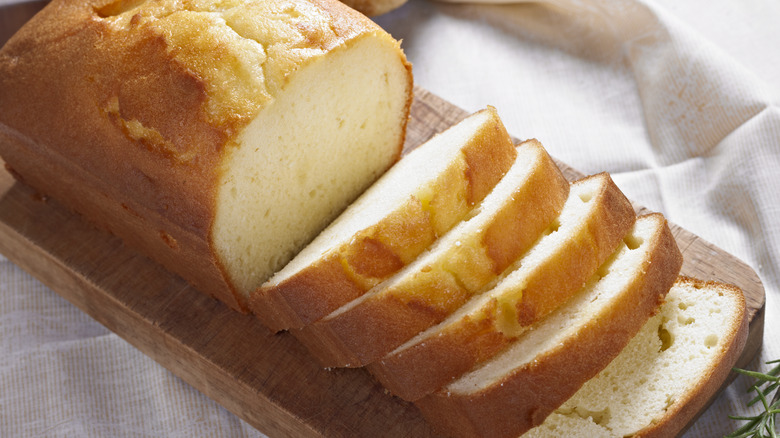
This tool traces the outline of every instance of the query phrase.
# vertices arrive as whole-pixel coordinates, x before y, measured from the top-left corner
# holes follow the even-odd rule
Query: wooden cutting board
[[[240,315],[200,293],[143,256],[127,248],[115,237],[96,229],[51,199],[45,199],[24,185],[17,183],[5,172],[0,172],[0,252],[153,359],[258,429],[273,437],[286,436],[371,437],[375,436],[426,437],[434,436],[414,406],[389,395],[364,370],[348,369],[326,370],[319,368],[301,345],[288,333],[273,335],[251,316]],[[751,268],[713,245],[674,225],[673,231],[685,258],[682,274],[708,280],[718,280],[738,285],[745,293],[750,311],[750,336],[739,365],[743,366],[758,353],[762,340],[765,296],[760,280]],[[462,110],[417,87],[406,148],[412,148],[465,116]],[[569,179],[582,176],[570,167],[560,164]]]

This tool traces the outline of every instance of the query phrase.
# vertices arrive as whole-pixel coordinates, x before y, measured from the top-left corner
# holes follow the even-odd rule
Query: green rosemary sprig
[[[780,412],[780,370],[780,359],[767,362],[767,364],[779,364],[766,373],[745,370],[734,368],[735,372],[754,378],[756,382],[747,390],[758,393],[746,406],[750,407],[760,401],[765,409],[756,416],[728,416],[733,419],[748,422],[724,438],[778,438],[778,433],[776,417]],[[769,401],[769,397],[774,390],[774,395]]]

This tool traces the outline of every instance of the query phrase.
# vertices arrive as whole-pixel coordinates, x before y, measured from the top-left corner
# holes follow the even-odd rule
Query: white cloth
[[[188,385],[8,261],[0,255],[0,437],[119,437],[136,436],[140,437],[263,436],[259,432]]]
[[[469,111],[494,105],[514,136],[539,139],[552,155],[586,173],[609,171],[629,197],[743,259],[759,273],[767,294],[764,350],[751,367],[764,370],[763,362],[780,357],[780,185],[776,178],[780,162],[780,4],[774,0],[724,1],[563,0],[506,5],[447,4],[415,0],[376,21],[400,39],[414,67],[416,83]],[[165,370],[0,256],[0,436],[257,436],[261,434]],[[686,434],[687,438],[721,436],[736,426],[726,415],[744,413],[747,379],[739,378]]]

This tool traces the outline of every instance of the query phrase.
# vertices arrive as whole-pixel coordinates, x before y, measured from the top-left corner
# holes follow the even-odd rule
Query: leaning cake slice
[[[419,334],[369,366],[370,371],[392,392],[405,399],[413,401],[431,392],[500,351],[533,324],[567,301],[596,272],[598,268],[618,246],[635,221],[635,214],[629,202],[605,172],[572,183],[568,199],[560,215],[547,232],[526,255],[519,259],[503,278],[490,290],[473,298],[445,320]]]
[[[250,303],[252,310],[267,326],[276,331],[300,327],[318,320],[361,295],[411,262],[437,239],[467,216],[495,186],[515,161],[516,149],[494,108],[490,107],[470,116],[407,154],[288,264],[252,295]]]
[[[514,165],[468,220],[462,222],[441,238],[426,252],[396,275],[317,322],[293,332],[325,366],[361,366],[382,356],[426,328],[442,320],[495,279],[536,241],[561,212],[569,191],[569,184],[553,161],[538,141],[532,140],[520,145]]]

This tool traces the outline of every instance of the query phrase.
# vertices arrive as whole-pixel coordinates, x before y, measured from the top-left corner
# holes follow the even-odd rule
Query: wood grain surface
[[[120,240],[96,228],[55,202],[14,181],[6,172],[0,171],[0,252],[88,314],[190,384],[269,436],[314,437],[435,437],[414,406],[390,396],[362,369],[322,370],[295,339],[286,333],[273,335],[251,316],[239,315],[201,293],[145,257],[124,246]],[[741,261],[675,225],[672,229],[685,258],[682,274],[706,280],[718,280],[737,285],[744,291],[750,312],[750,335],[738,365],[744,367],[758,352],[762,343],[765,295],[757,274]],[[405,149],[409,150],[466,116],[464,111],[417,87]],[[0,46],[47,1],[0,0]],[[583,175],[560,162],[565,175],[572,181]]]
[[[321,369],[296,340],[287,333],[273,335],[251,316],[236,314],[220,303],[205,296],[145,257],[124,246],[120,240],[95,228],[51,199],[47,199],[12,179],[6,172],[0,172],[0,252],[153,359],[261,431],[273,437],[290,436],[364,437],[368,436],[435,437],[414,406],[389,395],[363,369]],[[713,279],[735,284],[744,290],[750,310],[751,327],[748,345],[739,361],[743,367],[760,349],[763,331],[764,290],[755,272],[739,260],[681,228],[673,226],[673,231],[685,258],[683,274],[707,280]],[[417,87],[406,147],[410,149],[464,117],[462,110]],[[559,162],[568,178],[575,179],[582,175]]]

